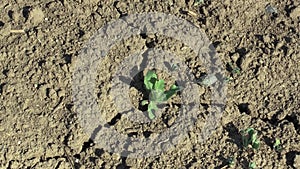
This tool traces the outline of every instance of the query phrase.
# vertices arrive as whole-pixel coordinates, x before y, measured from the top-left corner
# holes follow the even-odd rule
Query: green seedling
[[[228,160],[228,165],[229,167],[233,167],[235,163],[235,161],[233,157],[232,157],[228,158],[227,162]]]
[[[258,149],[260,146],[260,142],[257,137],[257,130],[256,132],[253,128],[249,128],[242,131],[242,142],[244,147],[248,147],[249,145],[254,149]]]
[[[274,145],[273,143],[273,149],[274,147],[275,151],[280,152],[282,149],[280,140],[276,138],[275,141]]]
[[[204,3],[204,0],[195,0],[194,2],[194,6],[197,6]]]
[[[180,88],[174,84],[171,87],[169,90],[165,91],[165,84],[164,80],[160,79],[161,80],[158,79],[156,74],[154,71],[150,70],[151,71],[148,71],[144,79],[144,84],[149,93],[149,99],[147,100],[143,100],[141,104],[144,105],[148,104],[148,108],[147,113],[148,111],[148,116],[151,120],[155,118],[156,117],[154,113],[158,109],[157,105],[166,101],[174,95],[180,90]]]
[[[179,66],[179,64],[175,63],[177,64],[172,64],[171,67],[171,71],[173,71],[178,70]]]
[[[256,163],[254,162],[250,162],[249,165],[249,169],[255,169],[256,167]]]
[[[228,83],[234,80],[233,79],[232,77],[225,77],[224,80],[227,84]]]
[[[230,72],[233,74],[240,74],[241,72],[240,68],[239,68],[235,66],[231,63],[228,63],[228,64],[230,68]]]

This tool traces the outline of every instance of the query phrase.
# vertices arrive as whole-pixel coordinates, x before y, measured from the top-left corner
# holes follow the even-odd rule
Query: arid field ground
[[[195,168],[199,169],[224,168],[249,168],[249,164],[255,164],[256,168],[277,169],[300,169],[300,83],[300,0],[195,0],[164,0],[160,1],[130,0],[126,1],[104,0],[0,0],[0,7],[0,168],[9,169],[50,169],[137,168]],[[93,136],[88,132],[80,119],[85,111],[76,108],[74,97],[74,79],[80,56],[85,56],[83,51],[97,31],[114,21],[136,14],[151,13],[168,14],[185,20],[193,25],[201,32],[205,33],[215,50],[215,55],[224,69],[222,79],[226,88],[226,97],[221,116],[206,140],[199,142],[199,138],[203,135],[203,126],[210,116],[212,108],[210,87],[197,85],[196,89],[199,94],[195,96],[199,101],[196,119],[184,138],[180,140],[170,138],[172,146],[159,154],[135,158],[130,156],[106,149],[93,139],[102,126],[97,127]],[[113,45],[95,72],[97,74],[93,90],[101,111],[95,112],[105,116],[105,120],[115,131],[133,138],[152,138],[172,126],[175,120],[182,116],[175,111],[183,106],[180,92],[165,105],[164,112],[152,122],[141,124],[133,123],[115,110],[115,105],[109,95],[112,88],[111,82],[119,64],[124,58],[137,52],[152,49],[163,49],[180,58],[196,78],[200,78],[206,72],[203,63],[191,48],[185,45],[181,40],[159,34],[149,34],[145,33],[132,36]],[[145,96],[141,91],[143,87],[143,71],[134,78],[128,89],[131,103],[136,110],[145,108],[138,105]],[[252,146],[244,147],[241,131],[250,127],[257,131],[260,147],[255,151]],[[159,76],[166,80],[167,86],[177,81],[167,72],[159,72]],[[114,135],[107,134],[99,137],[104,140],[117,140]],[[129,151],[136,150],[120,141],[119,145]],[[278,147],[273,147],[276,139],[280,140]],[[152,147],[159,150],[163,144]],[[85,81],[84,77],[79,81]]]

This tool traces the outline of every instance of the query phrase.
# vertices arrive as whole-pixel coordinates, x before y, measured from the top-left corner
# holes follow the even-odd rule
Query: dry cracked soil
[[[277,169],[300,169],[300,83],[300,1],[286,0],[222,0],[206,0],[202,1],[184,0],[147,1],[141,0],[118,1],[112,0],[0,0],[0,157],[0,168],[11,169],[19,169],[44,168],[48,169],[137,168],[197,168],[201,169],[214,168],[248,168],[251,162],[256,163],[256,168]],[[135,149],[120,142],[120,146],[128,151],[126,156],[120,152],[107,150],[87,132],[80,120],[81,113],[74,104],[73,80],[78,58],[85,46],[99,29],[113,21],[135,14],[151,12],[172,15],[185,20],[196,26],[198,30],[204,32],[215,49],[216,55],[225,71],[226,99],[220,119],[209,136],[205,141],[199,142],[199,138],[203,135],[203,126],[210,116],[212,107],[210,86],[197,85],[196,89],[199,95],[193,96],[199,99],[196,120],[181,140],[170,139],[173,145],[159,154],[136,158],[128,155]],[[163,49],[180,58],[197,79],[206,72],[201,61],[193,51],[179,40],[159,34],[149,34],[145,33],[132,36],[113,45],[96,72],[95,87],[94,91],[97,103],[105,103],[97,113],[103,115],[106,122],[113,130],[132,138],[151,139],[174,125],[174,121],[182,116],[176,111],[183,106],[180,92],[165,104],[161,115],[148,123],[136,124],[117,111],[108,93],[112,87],[111,82],[120,62],[133,53],[141,51],[149,51],[149,49]],[[135,110],[145,110],[139,104],[145,97],[143,82],[144,72],[140,70],[128,87],[129,100]],[[243,146],[241,131],[250,127],[258,131],[260,146],[257,151]],[[165,71],[157,73],[159,77],[166,80],[166,87],[172,84],[177,80]],[[276,138],[281,139],[280,150],[274,149],[273,145]],[[119,138],[108,134],[100,136],[103,140]],[[163,149],[161,143],[152,149]],[[229,159],[233,159],[234,163],[229,166]]]

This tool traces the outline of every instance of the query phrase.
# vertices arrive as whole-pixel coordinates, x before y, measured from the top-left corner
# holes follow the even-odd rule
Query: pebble
[[[265,43],[269,43],[271,40],[270,36],[267,35],[263,37],[263,39]]]
[[[238,53],[234,53],[231,57],[231,58],[234,62],[238,62],[237,61],[239,58],[240,57]]]
[[[49,93],[49,97],[52,99],[55,99],[57,96],[57,94],[55,90],[54,89],[50,89]]]
[[[242,70],[247,70],[247,69],[252,61],[251,57],[250,59],[250,54],[246,54],[246,55],[242,57],[240,63],[241,61],[240,66]]]
[[[200,85],[209,86],[213,84],[218,81],[217,77],[214,75],[208,75],[200,77],[200,78],[198,82]]]
[[[294,164],[293,164],[295,168],[300,168],[300,155],[296,155],[296,157],[294,159]]]
[[[270,14],[274,14],[273,15],[278,13],[277,9],[274,7],[270,5],[267,5],[266,8],[266,12]]]
[[[277,118],[279,120],[283,120],[286,116],[288,113],[288,111],[282,111],[278,113]]]
[[[290,17],[296,19],[298,17],[300,17],[300,4],[299,6],[292,10],[290,14]]]

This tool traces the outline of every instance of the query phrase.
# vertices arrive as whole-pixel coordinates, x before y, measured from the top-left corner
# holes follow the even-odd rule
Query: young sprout
[[[195,0],[194,2],[194,6],[197,6],[204,3],[204,0]]]
[[[240,68],[239,68],[235,66],[231,63],[228,63],[230,71],[232,74],[240,74],[241,72]]]
[[[242,142],[244,147],[248,147],[249,145],[254,149],[258,149],[260,146],[260,142],[257,137],[257,130],[256,132],[253,128],[249,128],[242,131]]]
[[[234,79],[231,77],[225,77],[224,80],[226,83],[230,82]]]
[[[179,64],[177,63],[173,64],[171,66],[171,71],[173,71],[178,70],[179,66]]]
[[[233,157],[229,157],[231,158],[228,158],[228,166],[233,167],[235,163],[235,159]]]
[[[249,169],[255,169],[256,167],[256,163],[254,162],[250,162],[249,165]]]
[[[280,140],[277,138],[276,137],[275,142],[273,145],[274,150],[275,148],[275,151],[280,152],[282,149]]]
[[[169,90],[165,91],[165,85],[164,80],[158,80],[155,72],[150,70],[151,71],[148,71],[144,79],[144,84],[149,93],[149,98],[148,100],[144,100],[140,103],[143,105],[149,104],[148,105],[148,116],[151,120],[155,118],[155,110],[159,109],[158,108],[157,105],[166,101],[170,98],[180,90],[180,88],[174,84],[171,87]]]

